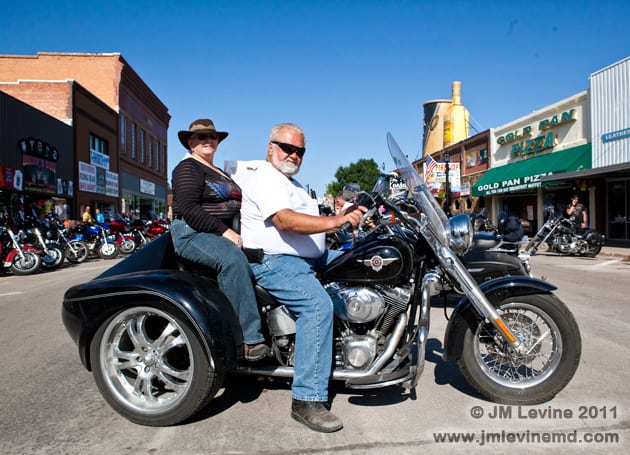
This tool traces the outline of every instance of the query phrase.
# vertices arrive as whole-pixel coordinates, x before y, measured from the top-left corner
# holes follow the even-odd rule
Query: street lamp
[[[448,217],[452,216],[451,215],[451,199],[449,183],[449,169],[450,155],[448,151],[444,151],[444,160],[446,168],[445,171],[445,212]]]

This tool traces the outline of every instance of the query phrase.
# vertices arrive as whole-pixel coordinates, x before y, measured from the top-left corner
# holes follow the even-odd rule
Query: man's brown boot
[[[327,409],[324,402],[312,401],[305,401],[292,399],[292,418],[316,431],[328,433],[334,432],[343,428],[342,421]]]

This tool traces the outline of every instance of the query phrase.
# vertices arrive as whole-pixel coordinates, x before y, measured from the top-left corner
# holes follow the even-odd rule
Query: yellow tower
[[[461,104],[461,81],[454,81],[452,84],[452,101],[445,114],[443,124],[443,147],[445,148],[451,145],[466,139],[469,135],[469,113],[465,107]]]

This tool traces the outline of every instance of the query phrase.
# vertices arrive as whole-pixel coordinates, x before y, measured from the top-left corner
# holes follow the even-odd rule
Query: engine
[[[378,354],[382,339],[389,334],[398,316],[407,310],[411,294],[407,288],[382,285],[371,286],[348,286],[337,283],[332,283],[324,286],[334,302],[335,312],[335,359],[337,367],[360,370],[367,368]],[[293,359],[296,325],[293,316],[284,306],[279,306],[267,311],[267,320],[277,358],[282,364],[293,366]]]
[[[377,355],[381,338],[389,333],[398,315],[406,311],[410,298],[410,292],[403,288],[380,285],[372,287],[341,286],[337,284],[331,284],[326,287],[334,302],[337,327],[336,336],[336,362],[339,367],[359,370],[367,368]]]

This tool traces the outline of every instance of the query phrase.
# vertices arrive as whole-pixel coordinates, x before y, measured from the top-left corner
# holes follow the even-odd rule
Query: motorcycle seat
[[[485,250],[493,248],[497,246],[501,242],[500,238],[496,233],[487,231],[476,231],[473,236],[473,244],[471,248],[472,251]]]

